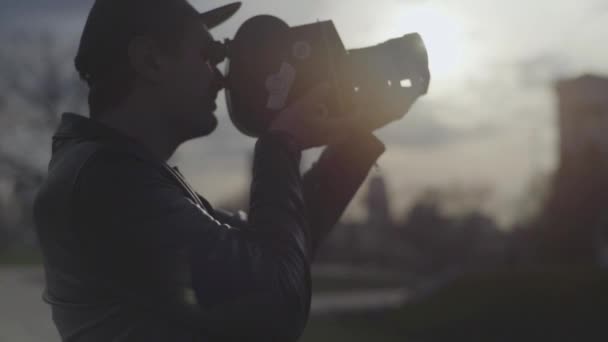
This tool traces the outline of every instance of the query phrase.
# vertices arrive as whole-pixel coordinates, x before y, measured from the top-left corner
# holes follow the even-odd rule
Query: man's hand
[[[357,118],[352,115],[341,117],[335,117],[331,115],[327,115],[327,110],[323,104],[330,88],[328,83],[321,83],[313,88],[311,91],[282,111],[272,123],[269,129],[270,132],[279,131],[286,133],[293,137],[303,149],[327,145],[344,140],[352,130],[356,124]]]
[[[322,83],[313,88],[310,92],[282,111],[271,125],[268,131],[281,131],[287,133],[296,139],[302,149],[338,143],[357,133],[366,132],[372,132],[394,121],[401,119],[409,110],[415,101],[424,93],[422,81],[412,80],[412,87],[401,87],[400,83],[391,86],[365,89],[361,89],[355,95],[355,113],[336,117],[327,113],[323,103],[329,91],[329,83]]]

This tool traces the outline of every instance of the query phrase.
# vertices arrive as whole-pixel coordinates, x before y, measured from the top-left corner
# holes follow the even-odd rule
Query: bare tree
[[[73,67],[72,49],[69,43],[63,43],[51,33],[31,33],[19,32],[11,35],[4,39],[3,48],[0,52],[0,115],[5,123],[11,123],[0,128],[4,140],[0,150],[0,178],[12,183],[12,201],[18,206],[21,217],[15,227],[3,227],[7,221],[3,219],[7,213],[0,212],[0,236],[6,239],[4,245],[11,241],[18,242],[31,234],[32,222],[31,211],[34,195],[44,176],[44,170],[39,167],[39,163],[32,163],[32,156],[50,152],[47,139],[58,124],[61,112],[67,110],[79,111],[86,105],[85,86],[79,79]],[[28,140],[31,136],[32,142],[11,141],[8,132],[16,127],[27,133]]]
[[[30,119],[34,119],[32,123],[49,129],[55,127],[58,122],[59,114],[62,110],[70,109],[75,110],[81,109],[85,104],[85,87],[78,77],[73,67],[72,48],[68,43],[63,43],[56,37],[49,33],[16,33],[8,38],[8,43],[0,54],[0,69],[3,75],[4,88],[6,92],[5,97],[12,97],[19,100],[24,104],[31,108]]]

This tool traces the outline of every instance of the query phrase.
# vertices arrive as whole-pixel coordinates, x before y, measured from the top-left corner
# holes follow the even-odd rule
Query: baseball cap
[[[132,39],[138,35],[156,32],[164,25],[174,24],[192,17],[198,17],[209,30],[219,25],[231,17],[241,6],[241,2],[235,2],[204,12],[200,13],[185,0],[95,0],[87,18],[83,31],[75,60],[75,66],[81,77],[91,86],[101,80],[113,74],[127,72],[128,62],[127,50]]]

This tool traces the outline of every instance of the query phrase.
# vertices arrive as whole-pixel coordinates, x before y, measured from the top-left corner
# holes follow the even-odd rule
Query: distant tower
[[[607,222],[606,215],[608,211],[608,79],[589,75],[573,79],[563,80],[556,84],[556,92],[558,97],[559,153],[559,164],[553,186],[553,192],[548,201],[543,217],[544,238],[554,255],[564,258],[569,261],[592,261],[597,258],[598,247],[594,246],[597,236],[604,234],[600,230],[605,228],[602,223]]]
[[[588,164],[594,160],[584,159],[590,157],[608,160],[608,79],[589,75],[574,79],[562,80],[556,86],[559,108],[560,159],[560,167],[570,168],[575,165]]]
[[[390,214],[390,206],[386,183],[384,177],[379,174],[373,176],[370,180],[366,201],[368,216],[368,224],[376,226],[385,227],[390,226],[392,222]]]

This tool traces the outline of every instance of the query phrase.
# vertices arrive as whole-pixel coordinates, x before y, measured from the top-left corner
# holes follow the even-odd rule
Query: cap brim
[[[204,22],[208,29],[214,28],[228,19],[233,16],[236,12],[241,6],[242,2],[235,2],[214,9],[200,14],[201,19]]]

